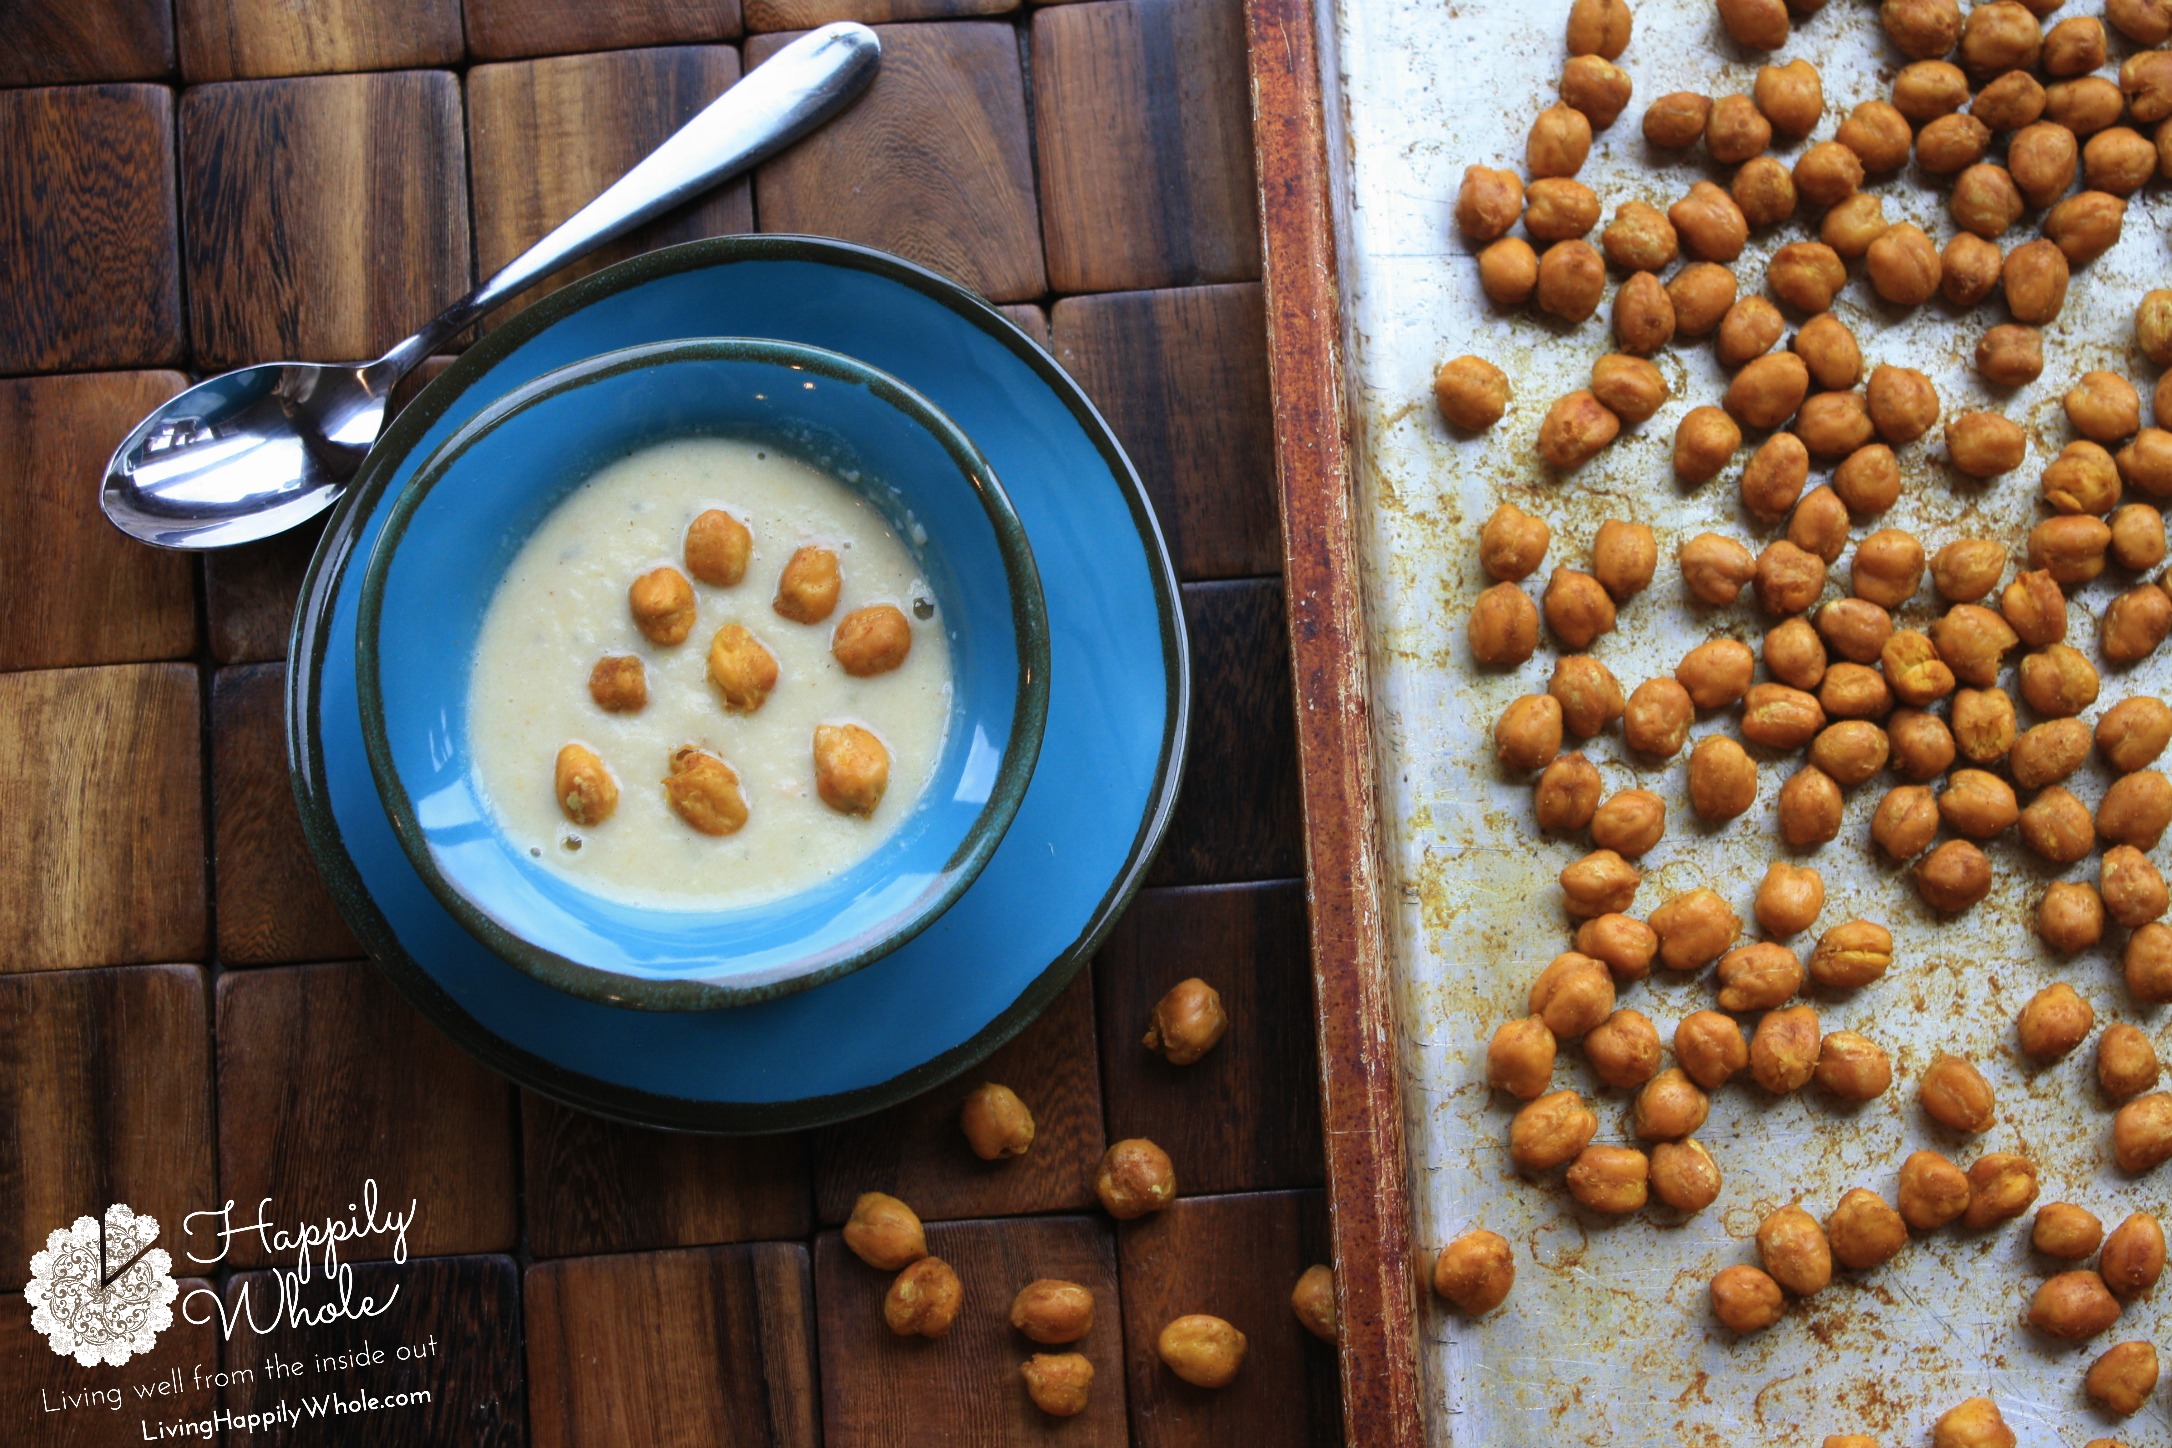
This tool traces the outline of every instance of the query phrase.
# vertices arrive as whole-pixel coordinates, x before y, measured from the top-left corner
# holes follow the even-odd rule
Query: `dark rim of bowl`
[[[828,238],[775,234],[720,237],[684,243],[629,258],[556,290],[487,331],[413,398],[379,439],[324,528],[303,580],[289,640],[285,715],[289,773],[305,836],[334,903],[376,965],[415,1008],[483,1063],[565,1106],[642,1126],[742,1134],[799,1130],[844,1121],[896,1105],[967,1071],[1009,1042],[1048,1007],[1098,949],[1140,888],[1161,846],[1180,791],[1187,754],[1191,683],[1188,643],[1175,568],[1143,483],[1095,405],[1044,348],[989,303],[929,269],[877,249]],[[408,952],[348,853],[331,800],[320,731],[318,688],[334,602],[361,529],[396,465],[461,392],[491,366],[553,324],[600,298],[658,278],[743,261],[803,261],[881,276],[924,295],[969,322],[1024,362],[1079,421],[1122,490],[1146,550],[1162,635],[1166,710],[1156,783],[1127,857],[1082,930],[1003,1010],[971,1037],[890,1078],[844,1091],[772,1101],[735,1101],[679,1096],[599,1079],[504,1039],[478,1020]]]
[[[554,988],[603,1004],[657,1011],[707,1010],[750,1004],[817,986],[870,964],[923,932],[973,883],[1004,837],[1030,782],[1045,728],[1050,650],[1044,598],[1024,527],[990,465],[963,431],[924,396],[889,374],[838,353],[797,343],[736,337],[667,340],[611,351],[565,365],[512,390],[474,416],[426,458],[395,497],[362,578],[357,631],[357,687],[365,749],[395,835],[427,887],[492,952]],[[807,956],[786,976],[750,986],[699,979],[649,979],[590,965],[535,944],[443,874],[393,760],[384,711],[379,643],[386,581],[394,556],[417,510],[462,456],[500,426],[545,401],[616,376],[686,360],[756,361],[790,367],[864,388],[933,436],[977,491],[1003,559],[1020,664],[1012,724],[990,797],[929,888],[882,920],[829,949]]]

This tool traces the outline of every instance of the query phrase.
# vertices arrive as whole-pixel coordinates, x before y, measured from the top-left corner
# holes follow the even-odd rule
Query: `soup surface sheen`
[[[846,870],[876,849],[911,812],[942,750],[950,711],[951,671],[943,625],[911,553],[876,507],[836,478],[765,443],[693,437],[651,446],[603,468],[559,504],[519,551],[494,594],[478,640],[468,697],[470,748],[487,803],[510,838],[550,868],[597,895],[655,908],[720,908],[784,896]],[[857,723],[877,734],[891,754],[889,786],[870,817],[832,810],[816,794],[811,742],[818,723]],[[750,816],[737,833],[717,838],[697,832],[670,809],[663,786],[673,750],[689,743],[721,757],[738,773]],[[745,625],[777,659],[779,680],[753,714],[728,714],[706,671],[710,639],[728,623]],[[848,675],[829,651],[834,627],[856,608],[892,603],[911,620],[912,648],[898,669],[869,677]],[[753,533],[753,552],[741,583],[720,589],[691,578],[682,552],[686,526],[711,507],[733,514]],[[633,579],[667,564],[693,581],[697,612],[692,632],[678,646],[655,646],[636,628],[626,594]],[[828,546],[839,558],[843,592],[830,616],[810,626],[790,621],[771,608],[783,564],[802,545]],[[600,754],[621,790],[616,812],[592,827],[571,824],[554,798],[553,760],[569,741]],[[604,655],[640,657],[646,670],[648,701],[638,712],[606,713],[589,695],[590,669]]]

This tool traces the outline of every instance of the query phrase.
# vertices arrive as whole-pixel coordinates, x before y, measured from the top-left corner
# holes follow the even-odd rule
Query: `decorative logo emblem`
[[[32,1309],[32,1328],[46,1334],[55,1354],[73,1357],[81,1366],[124,1365],[133,1354],[150,1352],[158,1334],[174,1321],[171,1306],[179,1291],[168,1252],[153,1246],[160,1228],[153,1216],[135,1214],[126,1204],[109,1205],[102,1220],[82,1215],[67,1229],[55,1229],[29,1263],[32,1276],[23,1295]]]

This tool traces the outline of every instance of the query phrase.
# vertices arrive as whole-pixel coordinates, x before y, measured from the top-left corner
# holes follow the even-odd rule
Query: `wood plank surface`
[[[1320,1185],[1323,1178],[1304,897],[1297,881],[1268,884],[1142,891],[1097,957],[1102,1072],[1111,1132],[1120,1137],[1145,1136],[1171,1153],[1184,1195]],[[1196,975],[1218,990],[1230,1021],[1225,1036],[1206,1056],[1187,1066],[1172,1065],[1141,1042],[1155,1004],[1172,985]]]
[[[745,13],[749,32],[805,29],[834,21],[847,20],[871,24],[1001,14],[1017,9],[1021,0],[746,0]]]
[[[0,796],[13,805],[0,816],[0,968],[2,973],[204,958],[208,940],[198,675],[193,664],[139,664],[0,675]]]
[[[803,1136],[721,1137],[646,1129],[605,1120],[525,1092],[521,1099],[526,1228],[530,1250],[540,1258],[807,1236],[812,1226],[810,1170]]]
[[[1098,0],[1038,10],[1032,20],[1035,122],[1050,283],[1057,292],[1090,292],[1255,279],[1260,268],[1252,153],[1246,121],[1246,65],[1242,10],[1236,0]]]
[[[221,669],[214,678],[211,709],[212,796],[218,950],[222,964],[244,965],[351,958],[361,953],[318,874],[303,833],[286,766],[284,711],[285,665],[274,663]]]
[[[1082,971],[1039,1019],[978,1067],[901,1105],[814,1134],[816,1208],[821,1221],[844,1221],[860,1193],[873,1190],[899,1196],[927,1220],[975,1216],[1004,1216],[1091,1206],[1093,1177],[1104,1148],[1090,971]],[[959,1107],[970,1092],[990,1080],[1011,1087],[1034,1114],[1037,1136],[1025,1156],[985,1162],[970,1150],[959,1127]]]
[[[263,541],[210,552],[204,559],[207,632],[213,659],[223,664],[285,659],[299,591],[326,520],[319,519]]]
[[[0,48],[0,86],[10,87],[159,78],[173,70],[175,53],[173,18],[169,0],[11,0],[0,12],[9,30],[9,44]]]
[[[27,1263],[51,1231],[120,1201],[159,1220],[161,1241],[182,1271],[185,1214],[210,1205],[214,1191],[207,987],[202,970],[192,966],[141,966],[0,977],[0,1287],[20,1291],[27,1279]]]
[[[1184,1198],[1157,1215],[1122,1224],[1118,1239],[1129,1378],[1131,1442],[1137,1448],[1324,1448],[1343,1442],[1334,1350],[1301,1327],[1288,1300],[1305,1267],[1327,1259],[1326,1200],[1315,1192]],[[1218,1315],[1246,1334],[1246,1357],[1235,1381],[1221,1389],[1203,1389],[1181,1380],[1163,1364],[1154,1348],[1161,1329],[1178,1317],[1196,1313]]]
[[[181,107],[181,163],[191,321],[198,363],[213,369],[266,360],[348,361],[374,357],[431,318],[471,286],[467,169],[458,78],[446,71],[405,72],[217,83],[188,90]]]
[[[156,550],[130,540],[107,521],[98,504],[99,490],[110,454],[144,414],[184,388],[188,379],[174,371],[151,371],[25,378],[0,383],[0,490],[0,671],[177,658],[193,655],[198,635],[192,564],[185,554]]]
[[[197,1385],[194,1369],[214,1372],[220,1363],[221,1343],[215,1317],[191,1325],[176,1311],[174,1324],[160,1335],[151,1353],[136,1356],[119,1372],[107,1365],[86,1368],[53,1353],[45,1336],[31,1330],[29,1308],[18,1294],[0,1295],[0,1412],[7,1415],[10,1448],[141,1448],[144,1421],[201,1420],[217,1406],[217,1390],[206,1381]],[[151,1399],[156,1408],[131,1413],[75,1395],[112,1391],[116,1385],[152,1385],[178,1368],[184,1373],[182,1392]],[[211,1289],[204,1279],[180,1277],[176,1309],[191,1291]],[[73,1408],[54,1407],[71,1401],[84,1405]],[[143,1407],[124,1396],[126,1407]],[[175,1252],[177,1272],[182,1260]]]
[[[939,1339],[899,1338],[884,1324],[883,1301],[893,1275],[870,1267],[852,1254],[836,1232],[825,1232],[816,1242],[817,1299],[821,1313],[822,1390],[826,1448],[886,1448],[902,1444],[941,1444],[948,1448],[992,1448],[1041,1443],[1115,1448],[1125,1443],[1124,1343],[1112,1231],[1107,1219],[1098,1215],[956,1222],[929,1227],[928,1249],[958,1272],[962,1289],[960,1312],[949,1334]],[[1094,1297],[1094,1326],[1071,1347],[1040,1347],[1011,1327],[1008,1314],[1016,1291],[1038,1278],[1062,1279],[1087,1287]],[[1051,1418],[1032,1404],[1018,1369],[1034,1352],[1082,1351],[1095,1368],[1086,1411],[1067,1419]]]
[[[224,1195],[246,1205],[270,1196],[284,1221],[319,1220],[354,1203],[366,1180],[374,1180],[385,1211],[419,1207],[406,1245],[417,1256],[509,1250],[517,1237],[512,1087],[461,1051],[403,1002],[372,966],[359,962],[228,972],[217,983],[219,1177]],[[276,1265],[254,1237],[237,1240],[230,1266]],[[352,1261],[381,1257],[390,1245],[376,1240],[354,1244]]]
[[[0,328],[0,374],[164,366],[180,361],[184,349],[174,155],[174,104],[172,91],[157,85],[110,84],[0,91],[0,296],[8,297],[10,324]]]
[[[190,83],[446,65],[460,61],[463,47],[460,0],[314,0],[302,5],[289,0],[175,0],[181,70]]]
[[[271,1272],[236,1273],[225,1285],[226,1310],[237,1322],[227,1348],[227,1367],[252,1376],[225,1389],[224,1402],[231,1413],[271,1412],[282,1401],[302,1422],[228,1432],[227,1443],[238,1448],[519,1448],[526,1443],[523,1363],[517,1350],[523,1318],[517,1264],[504,1256],[467,1256],[353,1265],[349,1302],[370,1298],[384,1309],[376,1315],[297,1327],[282,1315],[277,1329],[260,1333],[242,1322],[245,1309],[255,1323],[267,1323],[281,1291]],[[307,1405],[328,1395],[350,1403],[365,1394],[380,1400],[425,1393],[428,1399],[353,1411],[312,1413]],[[314,1310],[339,1300],[338,1289],[315,1274],[298,1291],[301,1303]],[[313,1257],[313,1269],[321,1275],[322,1250]],[[296,1263],[291,1256],[281,1267],[292,1273]],[[351,1363],[319,1366],[344,1357]]]
[[[806,1248],[798,1243],[765,1243],[630,1255],[577,1258],[536,1264],[524,1276],[530,1436],[534,1448],[587,1448],[591,1445],[640,1445],[644,1448],[821,1448],[814,1352],[814,1304]]]
[[[468,49],[472,59],[495,60],[645,46],[735,39],[741,34],[741,0],[613,0],[608,5],[589,0],[464,0]]]
[[[490,276],[611,184],[739,78],[739,53],[728,45],[626,50],[474,67],[468,74],[467,106],[477,262],[481,275]],[[493,315],[498,321],[550,290],[639,252],[703,237],[753,230],[751,184],[742,178],[691,202],[520,294]]]
[[[1281,563],[1274,488],[1272,418],[1260,288],[1254,283],[1064,298],[1053,309],[1054,352],[1106,416],[1145,483],[1182,579],[1197,580],[1279,573]]]
[[[996,302],[1032,301],[1047,291],[1025,110],[1024,80],[1015,28],[1000,22],[958,21],[876,28],[885,49],[878,78],[848,112],[756,171],[756,209],[762,231],[827,235],[891,250],[938,271]],[[749,70],[794,38],[786,33],[752,37],[745,47]]]
[[[997,309],[1024,331],[1045,350],[1049,348],[1051,339],[1049,313],[1037,304],[1026,303],[1005,305]]]
[[[1275,879],[1296,876],[1302,868],[1300,806],[1283,595],[1279,580],[1249,580],[1184,585],[1182,593],[1193,667],[1192,732],[1181,793],[1162,849],[1149,875],[1149,884],[1168,885]]]

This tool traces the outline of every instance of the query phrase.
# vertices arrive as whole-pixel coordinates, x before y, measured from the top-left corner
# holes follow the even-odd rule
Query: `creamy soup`
[[[845,870],[874,851],[912,810],[942,749],[950,710],[951,670],[942,621],[911,553],[875,507],[836,478],[765,443],[698,437],[652,446],[603,468],[558,505],[523,546],[495,591],[478,640],[469,696],[470,747],[485,798],[508,836],[553,870],[599,895],[655,908],[714,908],[785,896]],[[735,830],[680,789],[664,787],[687,745],[703,752],[680,760],[737,780],[745,820]],[[855,764],[887,752],[888,777],[870,811],[864,770],[855,793],[824,772],[834,804],[818,788],[815,740],[821,726],[826,746],[855,741]],[[745,529],[707,517],[750,545],[739,582],[719,587],[715,564],[688,543],[689,526],[719,510]],[[836,601],[819,620],[800,622],[811,610],[797,594],[779,603],[788,562],[794,587],[823,549],[835,559]],[[690,600],[694,619],[679,643],[666,643],[635,582]],[[598,819],[591,786],[568,786],[563,754],[601,762],[617,801]],[[885,665],[908,637],[903,662],[868,673],[867,622],[889,629]],[[746,687],[737,661],[768,654],[775,676],[766,693]],[[638,679],[646,701],[630,708],[628,684]]]

